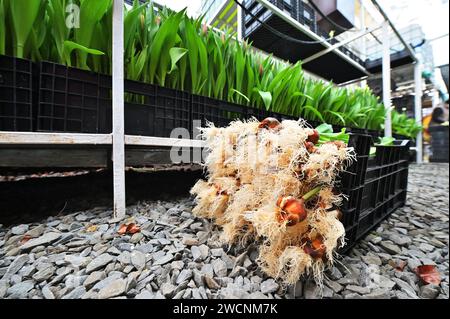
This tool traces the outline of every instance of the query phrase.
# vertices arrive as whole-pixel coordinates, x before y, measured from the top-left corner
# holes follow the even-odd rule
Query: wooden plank
[[[108,155],[108,149],[76,149],[36,148],[17,148],[15,149],[0,149],[0,167],[17,168],[35,168],[58,167],[67,168],[71,167],[82,168],[106,168],[109,160]]]
[[[89,145],[104,145],[111,144],[112,140],[111,134],[92,134],[70,133],[55,133],[33,132],[6,132],[2,131],[0,134],[0,144],[5,144],[9,145],[18,144],[24,145],[33,144],[39,144],[43,145],[47,144],[70,145],[78,144]]]
[[[170,150],[166,149],[128,149],[127,147],[125,155],[126,154],[125,158],[126,166],[141,167],[157,164],[171,164],[170,154]]]
[[[144,146],[169,147],[190,147],[201,148],[206,146],[206,142],[201,140],[183,139],[169,138],[157,137],[141,136],[129,135],[125,135],[125,145]]]
[[[114,204],[113,209],[115,217],[121,217],[125,216],[126,210],[125,183],[125,161],[124,114],[124,43],[123,8],[124,4],[123,0],[114,0],[113,5],[113,32],[112,47],[113,45],[112,64],[112,93],[113,115],[113,148],[112,152],[113,164],[113,176]]]

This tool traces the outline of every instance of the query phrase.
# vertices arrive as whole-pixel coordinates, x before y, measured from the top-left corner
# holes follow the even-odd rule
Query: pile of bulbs
[[[312,274],[315,280],[321,284],[325,267],[333,262],[333,255],[337,247],[344,245],[345,230],[340,220],[342,216],[338,208],[342,202],[344,196],[335,192],[338,176],[354,159],[354,152],[343,141],[324,138],[318,131],[309,127],[304,120],[285,120],[281,122],[273,118],[267,118],[260,122],[255,119],[247,121],[235,120],[228,127],[218,128],[211,124],[202,130],[202,136],[206,143],[209,152],[205,162],[208,181],[199,180],[190,191],[196,198],[196,207],[192,210],[196,216],[212,219],[222,228],[221,239],[228,244],[246,245],[251,241],[260,242],[258,264],[266,274],[287,284],[294,284],[303,274]]]

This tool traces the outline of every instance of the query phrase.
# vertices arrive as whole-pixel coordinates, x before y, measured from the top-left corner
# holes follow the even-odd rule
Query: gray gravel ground
[[[40,223],[15,225],[7,228],[0,225],[0,298],[61,298],[65,299],[86,298],[355,298],[449,298],[448,246],[449,208],[449,166],[445,164],[411,165],[410,172],[407,205],[396,212],[337,262],[335,267],[327,271],[323,291],[310,280],[302,279],[295,286],[284,287],[274,280],[263,275],[255,263],[257,248],[253,246],[240,250],[223,246],[218,241],[218,230],[208,221],[194,218],[190,212],[194,203],[188,198],[180,198],[167,202],[143,202],[128,209],[128,217],[141,226],[142,231],[133,235],[118,235],[117,230],[122,221],[112,219],[112,212],[104,208],[98,208],[73,214],[47,218]],[[422,284],[413,270],[420,264],[435,264],[443,280],[439,286]],[[403,272],[395,269],[405,262]]]

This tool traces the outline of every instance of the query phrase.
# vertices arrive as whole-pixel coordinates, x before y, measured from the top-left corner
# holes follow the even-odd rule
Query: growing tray
[[[41,62],[40,67],[39,101],[38,108],[38,131],[84,133],[112,133],[112,80],[110,76],[69,67],[49,62]],[[172,130],[179,127],[191,130],[191,97],[189,93],[139,82],[126,80],[124,84],[125,96],[125,134],[164,137],[170,137]]]
[[[34,114],[33,101],[36,91],[36,80],[34,77],[36,73],[36,66],[32,61],[3,55],[0,55],[0,131],[32,131],[34,127]]]
[[[39,67],[40,72],[39,79],[39,98],[38,103],[37,126],[37,131],[65,132],[88,133],[111,133],[111,78],[107,76],[50,62],[40,62]]]

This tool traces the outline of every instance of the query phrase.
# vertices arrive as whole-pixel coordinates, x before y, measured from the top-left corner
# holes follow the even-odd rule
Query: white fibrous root
[[[201,130],[202,137],[206,141],[208,154],[205,164],[207,171],[207,181],[199,180],[191,190],[197,203],[192,212],[197,216],[214,220],[223,230],[220,237],[224,243],[245,245],[252,241],[260,241],[258,264],[271,277],[279,279],[287,284],[295,284],[302,275],[312,275],[318,284],[322,284],[324,267],[332,264],[336,249],[344,244],[345,231],[340,219],[342,214],[337,208],[345,199],[343,195],[335,192],[335,187],[340,175],[355,158],[354,150],[342,142],[338,141],[319,143],[319,134],[302,120],[297,121],[287,120],[281,122],[271,117],[260,122],[255,119],[247,121],[238,120],[231,122],[228,127],[218,128],[211,124]]]

